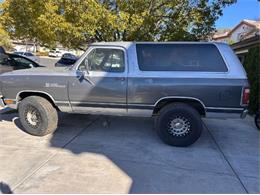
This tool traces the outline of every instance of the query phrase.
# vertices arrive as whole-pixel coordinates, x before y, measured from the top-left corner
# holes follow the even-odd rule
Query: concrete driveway
[[[34,137],[23,132],[16,113],[12,114],[1,114],[0,123],[0,182],[2,181],[2,191],[10,190],[14,193],[249,193],[260,193],[260,132],[254,128],[252,118],[244,120],[236,119],[223,120],[211,119],[205,120],[205,128],[201,137],[194,145],[184,148],[170,147],[161,142],[153,128],[153,123],[151,119],[116,117],[109,117],[110,124],[106,123],[104,117],[73,114],[61,114],[59,128],[55,134],[44,137]]]

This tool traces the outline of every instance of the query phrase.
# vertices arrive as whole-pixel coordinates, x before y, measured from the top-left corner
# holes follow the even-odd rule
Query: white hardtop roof
[[[190,41],[183,41],[167,42],[125,42],[121,41],[123,42],[97,42],[90,44],[93,46],[119,46],[124,48],[128,48],[132,45],[137,44],[207,44],[224,45],[222,44],[226,45],[226,43],[218,42],[202,42],[196,41],[198,42]]]

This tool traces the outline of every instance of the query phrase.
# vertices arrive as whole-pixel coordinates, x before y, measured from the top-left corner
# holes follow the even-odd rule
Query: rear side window
[[[145,71],[192,71],[215,72],[227,72],[227,68],[223,59],[215,45],[211,44],[137,44],[136,46],[138,62],[140,70]]]

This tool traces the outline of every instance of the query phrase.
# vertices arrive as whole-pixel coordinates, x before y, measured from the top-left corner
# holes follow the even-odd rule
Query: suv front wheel
[[[178,146],[182,147],[184,146],[188,146],[192,144],[200,137],[201,133],[203,127],[201,118],[198,112],[192,107],[186,104],[182,103],[174,103],[167,105],[160,110],[157,118],[156,119],[155,124],[159,137],[167,144],[174,146]]]
[[[27,132],[32,135],[39,136],[43,136],[49,134],[53,132],[57,129],[58,119],[58,115],[56,110],[49,101],[44,98],[37,96],[30,96],[25,98],[19,103],[19,106],[18,108],[20,121],[26,132]]]

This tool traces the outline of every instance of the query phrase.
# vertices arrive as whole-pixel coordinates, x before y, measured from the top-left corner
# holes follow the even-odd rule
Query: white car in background
[[[20,55],[30,59],[38,63],[39,63],[40,60],[39,57],[30,52],[14,52],[14,54]]]
[[[63,54],[61,51],[55,50],[51,50],[48,55],[50,57],[61,57]]]

